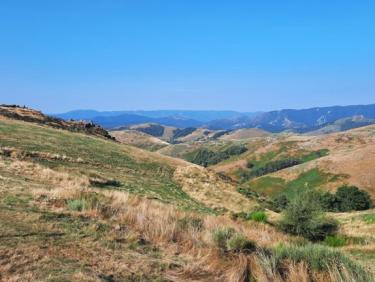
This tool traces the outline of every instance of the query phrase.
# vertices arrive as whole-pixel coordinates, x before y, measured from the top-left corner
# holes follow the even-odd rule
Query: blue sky
[[[375,103],[375,1],[312,1],[199,1],[91,0],[37,1],[1,0],[0,5],[0,103],[10,103],[25,104],[49,112],[60,112],[78,108],[106,110],[167,109],[227,109],[245,111],[258,111],[285,108],[301,108],[319,106]]]

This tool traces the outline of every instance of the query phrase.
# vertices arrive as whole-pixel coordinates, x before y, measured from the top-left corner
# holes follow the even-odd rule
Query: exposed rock
[[[52,127],[57,128],[63,129],[75,132],[80,132],[92,135],[103,137],[108,139],[115,140],[107,131],[98,125],[91,122],[83,121],[73,121],[75,120],[66,121],[62,119],[57,118],[48,116],[39,111],[28,108],[24,106],[23,107],[15,105],[0,105],[0,115],[10,119],[22,120],[28,122],[30,122],[47,125]]]

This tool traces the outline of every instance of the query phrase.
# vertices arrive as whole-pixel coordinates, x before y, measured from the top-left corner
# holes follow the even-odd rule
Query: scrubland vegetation
[[[44,279],[49,276],[58,279],[73,279],[84,278],[88,281],[100,281],[94,274],[99,272],[102,277],[110,277],[115,281],[125,279],[140,281],[158,279],[181,281],[201,280],[210,281],[217,279],[227,281],[301,281],[298,279],[312,279],[316,281],[350,281],[370,281],[371,277],[362,267],[345,256],[322,245],[313,245],[307,242],[302,243],[298,238],[288,237],[270,226],[260,223],[248,225],[228,218],[181,211],[164,204],[130,195],[123,192],[81,187],[83,180],[60,175],[48,169],[37,166],[33,168],[34,174],[39,173],[39,179],[48,175],[50,180],[55,179],[55,188],[28,190],[27,202],[5,203],[0,207],[8,213],[20,213],[27,207],[32,210],[32,214],[44,224],[48,224],[51,236],[61,236],[58,244],[64,258],[72,261],[62,267],[70,270],[55,273],[26,270],[27,275],[35,279]],[[93,258],[81,257],[77,260],[76,255],[92,247],[93,243],[98,256],[110,252],[112,256],[106,256],[106,261],[97,266],[82,268],[77,265]],[[72,250],[67,240],[83,240],[78,249]],[[132,260],[136,265],[123,261],[124,254],[135,256]],[[37,231],[33,237],[45,237],[43,232]],[[13,239],[9,237],[6,244],[12,244]],[[18,229],[19,235],[29,236]],[[133,274],[129,276],[128,269],[132,268]],[[21,270],[16,275],[26,275]],[[19,162],[18,167],[27,165]],[[125,252],[121,257],[119,251]],[[49,256],[60,255],[56,253]],[[37,262],[42,258],[38,257]]]
[[[230,158],[230,157],[239,155],[249,150],[243,145],[238,145],[234,144],[224,148],[224,149],[218,151],[214,151],[207,148],[200,148],[190,153],[185,156],[186,160],[196,164],[201,165],[205,167],[216,164],[220,162]]]
[[[373,212],[360,213],[348,218],[349,213],[336,215],[328,212],[325,203],[334,203],[337,211],[366,209],[371,206],[371,197],[355,187],[342,187],[334,194],[321,194],[316,188],[336,176],[313,170],[302,174],[292,182],[281,181],[277,178],[258,177],[279,184],[283,196],[272,202],[268,199],[250,209],[235,213],[230,204],[221,210],[210,208],[208,198],[217,205],[230,201],[234,195],[245,198],[234,189],[224,188],[220,181],[232,188],[232,182],[211,174],[202,168],[206,174],[180,175],[198,187],[196,191],[187,190],[176,181],[175,171],[187,163],[147,152],[110,141],[75,133],[19,122],[0,120],[0,227],[0,280],[21,281],[268,281],[374,281],[370,257],[374,240],[370,231],[374,223]],[[247,152],[242,145],[231,145],[219,151],[230,158]],[[204,190],[204,197],[195,197],[214,179],[218,182],[217,191]],[[258,198],[251,186],[240,191],[250,197]],[[365,235],[354,232],[349,226],[356,221]],[[278,214],[268,209],[271,203],[279,207]],[[220,191],[225,197],[216,197]]]
[[[249,170],[244,170],[239,172],[241,182],[245,182],[253,178],[258,177],[281,170],[287,168],[301,164],[324,156],[328,155],[328,150],[324,149],[307,153],[296,157],[283,157],[279,159],[273,160],[282,150],[281,148],[280,151],[275,153],[273,152],[269,153],[264,156],[259,160],[249,160],[247,166]]]

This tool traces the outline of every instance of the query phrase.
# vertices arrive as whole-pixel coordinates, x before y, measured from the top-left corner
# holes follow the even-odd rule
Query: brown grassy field
[[[314,272],[303,262],[295,264],[286,261],[283,265],[283,274],[274,266],[270,268],[271,262],[264,252],[282,242],[286,244],[292,244],[300,239],[282,234],[273,227],[263,223],[234,221],[226,216],[219,217],[182,211],[154,200],[143,199],[125,192],[105,190],[91,187],[87,178],[58,172],[40,165],[23,161],[1,159],[1,174],[0,185],[1,189],[0,220],[2,228],[0,236],[1,263],[0,267],[1,279],[8,281],[101,281],[108,278],[117,281],[187,281],[246,281],[251,277],[257,281],[308,281],[312,278],[316,281],[337,281],[335,269],[318,272]],[[224,255],[217,247],[213,235],[216,230],[230,228],[256,243],[257,250],[247,253],[229,253]],[[82,206],[72,204],[85,202]]]

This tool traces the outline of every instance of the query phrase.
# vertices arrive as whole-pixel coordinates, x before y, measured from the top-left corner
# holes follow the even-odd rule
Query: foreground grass
[[[121,232],[116,232],[108,222],[84,215],[72,214],[64,210],[54,210],[35,201],[29,193],[34,189],[42,189],[42,185],[19,179],[12,179],[9,174],[5,182],[0,180],[0,193],[2,201],[0,201],[0,281],[7,281],[146,281],[155,280],[160,278],[170,262],[178,259],[163,253],[157,248],[149,244],[138,244],[140,238],[136,236],[123,241]],[[21,199],[17,201],[8,201],[14,198]],[[147,271],[140,271],[141,266]],[[2,171],[1,176],[7,176]]]
[[[42,173],[37,174],[36,170],[44,170],[41,166],[30,164],[34,169],[35,174],[28,174],[29,166],[17,164],[19,168],[25,168],[26,173],[22,176],[14,173],[14,165],[9,163],[0,167],[0,191],[1,195],[0,210],[0,250],[2,254],[0,268],[2,279],[46,281],[226,281],[301,281],[306,278],[312,281],[341,281],[336,277],[358,278],[362,270],[360,266],[343,258],[338,263],[345,262],[344,268],[332,263],[338,255],[330,253],[330,249],[312,246],[297,246],[298,238],[286,236],[265,223],[234,221],[224,216],[218,217],[182,211],[156,201],[139,198],[124,192],[80,186],[74,175],[64,176],[61,172],[48,170],[49,178],[41,178]],[[329,267],[316,267],[316,261],[323,259],[329,262]],[[281,249],[278,245],[280,241],[285,242],[285,249]],[[216,236],[218,230],[224,230],[224,236]]]
[[[340,266],[341,261],[326,268],[316,268],[313,260],[325,258],[315,254],[314,247],[296,251],[298,239],[284,234],[262,221],[266,220],[264,215],[249,222],[235,221],[225,216],[208,215],[211,211],[185,194],[172,179],[174,165],[171,161],[125,146],[104,140],[23,123],[0,120],[0,144],[2,148],[7,147],[0,159],[0,280],[61,281],[272,281],[356,281],[363,268],[355,263],[345,263],[344,268]],[[224,241],[215,239],[216,230],[230,230],[224,237]],[[278,242],[284,242],[289,251],[279,251]],[[126,192],[154,198],[158,201],[137,197]],[[326,254],[331,249],[324,249],[317,253]]]

